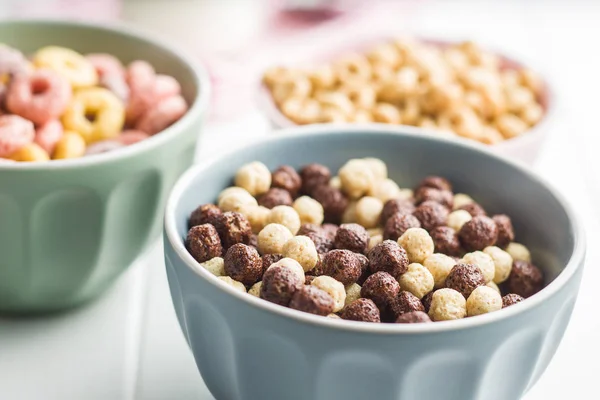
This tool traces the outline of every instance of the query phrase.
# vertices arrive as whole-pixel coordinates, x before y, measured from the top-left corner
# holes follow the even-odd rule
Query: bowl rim
[[[0,25],[63,26],[70,28],[95,30],[114,33],[124,36],[134,37],[139,40],[160,47],[165,53],[170,53],[191,71],[197,90],[197,94],[190,107],[182,118],[164,130],[132,146],[126,146],[116,151],[99,154],[89,157],[61,160],[52,160],[48,162],[0,162],[0,171],[30,171],[75,169],[96,166],[126,159],[135,155],[158,147],[170,140],[180,132],[191,128],[198,117],[207,112],[212,91],[209,73],[205,67],[190,54],[175,43],[165,40],[156,34],[118,22],[97,23],[58,19],[30,18],[16,18],[12,19],[0,20]]]
[[[545,112],[541,120],[522,135],[491,145],[482,144],[493,149],[504,150],[520,145],[524,141],[530,140],[532,136],[543,136],[556,118],[557,110],[556,92],[553,85],[548,77],[548,73],[537,63],[533,61],[526,55],[513,50],[509,50],[495,43],[490,43],[478,39],[475,43],[484,49],[491,52],[497,56],[512,63],[535,71],[542,80],[545,93]],[[326,45],[305,58],[299,63],[308,64],[330,60],[333,58],[324,56],[328,49],[337,53],[358,52],[366,50],[370,46],[383,42],[388,42],[399,37],[406,37],[413,38],[419,41],[434,43],[438,45],[450,45],[472,40],[460,35],[442,36],[416,32],[409,32],[404,35],[392,32],[385,34],[365,35],[354,44],[350,45],[334,42]],[[311,124],[301,125],[294,122],[283,114],[277,106],[262,80],[262,74],[268,68],[263,68],[257,84],[256,96],[258,108],[277,129],[276,130],[309,125],[311,126],[320,124]],[[455,140],[480,143],[475,140],[456,135],[450,137]],[[408,125],[400,124],[393,126],[415,128],[423,132],[430,129]],[[291,62],[284,62],[280,64],[291,66]],[[389,124],[372,122],[375,124],[385,126]]]
[[[218,289],[252,306],[275,315],[293,319],[297,322],[350,332],[397,335],[447,332],[479,327],[510,318],[538,306],[554,295],[571,280],[578,269],[583,268],[586,243],[583,227],[574,211],[564,197],[545,178],[540,177],[521,163],[495,153],[488,148],[475,143],[459,142],[446,138],[423,135],[420,130],[408,127],[384,126],[377,124],[316,124],[286,129],[284,137],[268,136],[247,146],[237,146],[193,166],[181,176],[172,190],[167,203],[164,219],[164,227],[166,238],[178,256],[194,274],[207,281]],[[188,252],[184,245],[184,241],[177,232],[175,210],[184,192],[196,176],[204,172],[221,160],[228,157],[244,148],[268,148],[269,144],[287,138],[310,137],[324,134],[328,136],[353,134],[360,135],[366,131],[392,137],[409,136],[425,141],[440,141],[472,151],[483,153],[487,156],[509,165],[530,178],[539,181],[555,198],[564,210],[572,224],[574,245],[570,259],[557,277],[541,291],[525,301],[495,312],[466,319],[422,324],[376,324],[365,322],[334,320],[280,306],[239,291],[224,283],[200,266]]]

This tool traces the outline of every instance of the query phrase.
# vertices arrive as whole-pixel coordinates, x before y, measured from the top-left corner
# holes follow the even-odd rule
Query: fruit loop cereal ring
[[[9,88],[6,99],[6,105],[9,111],[29,120],[38,125],[42,125],[52,119],[58,118],[65,110],[72,96],[71,88],[67,80],[60,75],[50,70],[38,70],[29,75],[17,75],[12,81]]]
[[[122,129],[124,122],[124,107],[120,100],[112,93],[108,90],[103,88],[88,88],[77,91],[74,96],[62,119],[65,129],[74,131],[80,134],[88,144],[100,140],[113,138],[118,136]]]
[[[177,80],[171,76],[159,74],[156,77],[153,87],[153,92],[156,99],[160,100],[180,94],[181,90],[181,86]]]
[[[108,74],[100,77],[100,86],[107,89],[113,93],[124,103],[128,102],[130,92],[129,88],[123,76],[115,74]]]
[[[112,151],[126,146],[118,140],[104,140],[102,141],[96,142],[90,145],[85,151],[85,155],[89,155],[100,154]]]
[[[113,56],[109,54],[103,53],[94,53],[86,55],[86,59],[93,65],[99,77],[101,78],[107,75],[116,75],[120,76],[124,78],[125,74],[125,69],[123,65],[120,60]]]
[[[135,130],[126,130],[118,137],[118,141],[124,145],[130,145],[146,139],[150,137],[147,133],[141,131]]]
[[[146,132],[151,135],[155,134],[163,130],[175,122],[183,116],[187,110],[187,105],[184,99],[180,96],[174,96],[163,100],[158,103],[151,109],[146,112],[139,120],[135,127],[137,129]]]
[[[145,89],[152,86],[154,83],[156,75],[153,67],[148,62],[139,60],[131,63],[128,67],[126,71],[126,80],[131,90],[134,91]]]
[[[24,55],[19,51],[5,45],[0,44],[0,76],[22,72],[26,71],[28,68],[28,63]]]
[[[59,120],[51,120],[36,129],[36,132],[34,142],[37,144],[49,154],[52,154],[54,150],[56,145],[63,135],[63,127]]]
[[[48,68],[57,72],[66,78],[74,88],[80,88],[94,86],[98,83],[98,75],[93,64],[82,55],[70,49],[54,46],[48,46],[37,51],[33,58],[34,64],[39,68]]]
[[[84,155],[86,150],[86,145],[84,140],[77,132],[66,131],[56,145],[53,156],[53,159],[65,159],[76,158],[80,157]]]
[[[21,148],[29,144],[33,141],[35,133],[33,123],[15,115],[4,115],[0,117],[0,157],[8,157]]]
[[[29,143],[18,150],[9,157],[15,161],[26,162],[30,162],[49,161],[50,159],[48,153],[38,145],[34,143]]]

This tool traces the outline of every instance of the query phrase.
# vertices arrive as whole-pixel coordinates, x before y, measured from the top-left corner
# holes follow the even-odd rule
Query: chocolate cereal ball
[[[410,200],[404,199],[392,199],[385,202],[381,214],[381,223],[385,225],[385,224],[390,217],[396,214],[411,214],[414,212],[415,208],[414,204]]]
[[[279,261],[284,258],[284,254],[275,253],[271,253],[273,254],[264,254],[262,257],[262,265],[263,273],[273,264]]]
[[[328,293],[314,286],[308,286],[306,285],[295,291],[291,299],[289,306],[290,308],[321,316],[325,316],[333,312],[334,306],[334,300]]]
[[[446,179],[442,177],[438,176],[428,176],[419,183],[418,188],[426,187],[435,189],[448,191],[452,191],[452,186],[450,182]]]
[[[258,199],[258,204],[267,208],[270,209],[280,205],[291,206],[293,202],[292,196],[290,194],[287,190],[279,188],[271,188],[265,193],[261,195]]]
[[[417,311],[426,311],[423,305],[419,299],[411,293],[407,291],[401,291],[390,303],[390,309],[393,315],[394,319],[401,315],[405,313]]]
[[[399,279],[401,275],[407,271],[409,261],[407,253],[398,243],[391,240],[386,240],[372,249],[368,252],[369,265],[369,269],[373,274],[381,271],[386,272],[396,279]]]
[[[392,240],[396,241],[404,232],[410,228],[420,228],[421,226],[420,222],[414,215],[408,214],[397,213],[388,218],[385,224],[383,234],[383,240]]]
[[[311,223],[303,223],[297,233],[297,235],[306,235],[309,233],[322,233],[323,231],[322,227],[320,225]]]
[[[249,221],[241,214],[237,212],[225,212],[222,216],[222,224],[219,231],[219,235],[221,239],[223,247],[226,250],[233,245],[238,243],[249,244],[252,236],[252,230]]]
[[[365,228],[358,224],[353,223],[349,224],[342,224],[337,231],[334,241],[334,244],[337,249],[344,249],[359,253],[364,253],[367,249],[369,239],[369,235]]]
[[[495,222],[489,217],[479,215],[474,217],[469,221],[464,224],[459,232],[459,238],[463,247],[468,251],[482,250],[486,247],[494,245],[497,239],[498,231]]]
[[[349,203],[348,199],[340,190],[327,185],[321,185],[314,189],[311,196],[323,206],[324,212],[324,222],[339,224],[341,221],[344,213]]]
[[[453,195],[451,191],[445,190],[441,190],[429,187],[420,187],[415,193],[415,203],[418,205],[426,201],[431,201],[436,202],[442,205],[448,209],[452,209],[453,203]]]
[[[445,225],[449,212],[447,208],[439,203],[432,201],[425,201],[418,206],[413,213],[413,214],[419,221],[421,225],[425,230],[430,231],[438,226],[442,226]]]
[[[194,259],[200,263],[210,260],[215,257],[220,257],[223,250],[219,236],[215,227],[210,224],[205,224],[201,225],[193,226],[188,232],[186,243],[188,250]]]
[[[327,236],[325,232],[310,232],[303,235],[306,236],[313,241],[318,254],[324,254],[333,249],[334,245],[333,241]]]
[[[324,223],[321,227],[323,230],[332,241],[334,240],[336,235],[339,228],[339,226],[335,224],[331,223]]]
[[[472,203],[465,204],[458,208],[460,210],[464,210],[468,212],[472,217],[479,216],[487,216],[487,214],[483,207],[479,204],[475,202],[470,202]]]
[[[371,299],[382,312],[388,307],[391,302],[398,294],[400,290],[400,286],[394,277],[387,273],[388,272],[379,271],[368,277],[362,286],[361,291],[361,297]]]
[[[317,187],[325,185],[328,185],[331,175],[329,168],[321,164],[314,163],[305,166],[301,169],[300,173],[302,184],[302,192],[312,196],[312,194]]]
[[[287,165],[283,165],[276,169],[272,174],[272,178],[271,187],[285,189],[294,197],[298,194],[302,185],[302,181],[300,176],[293,167]]]
[[[356,282],[362,274],[361,263],[354,253],[349,250],[340,249],[330,251],[323,256],[321,266],[323,274],[332,277],[346,286]]]
[[[529,262],[517,260],[513,262],[512,270],[507,281],[507,288],[509,293],[513,293],[522,296],[523,298],[527,298],[537,293],[543,288],[544,282],[543,274],[539,268]]]
[[[196,208],[191,214],[189,222],[189,227],[205,224],[210,224],[218,228],[221,218],[222,213],[218,206],[211,204],[204,204]]]
[[[342,310],[341,317],[342,319],[349,320],[378,323],[381,322],[380,318],[380,314],[379,310],[373,301],[369,299],[361,298],[356,300],[347,306]]]
[[[402,314],[396,319],[395,323],[423,323],[432,322],[426,312],[420,311],[413,311]]]
[[[511,293],[508,294],[502,297],[502,308],[505,308],[518,303],[524,300],[525,299],[521,296],[517,294]]]
[[[496,224],[498,231],[496,246],[504,248],[510,243],[514,240],[515,236],[514,231],[510,217],[501,213],[500,215],[494,215],[492,218]]]
[[[424,307],[426,313],[429,313],[430,308],[434,291],[431,291],[422,298],[421,301]]]
[[[455,230],[447,226],[439,226],[430,231],[430,235],[433,241],[434,245],[434,251],[437,253],[443,253],[450,256],[459,256],[463,253],[461,246],[458,236]]]
[[[453,289],[459,292],[467,299],[477,287],[486,285],[485,279],[480,269],[476,265],[460,263],[454,266],[451,270],[446,279],[445,284],[447,288]]]
[[[224,258],[224,266],[225,274],[247,286],[253,285],[259,280],[263,272],[263,267],[262,260],[255,248],[244,244],[239,243],[230,247],[227,251]]]
[[[260,292],[260,298],[284,306],[288,306],[295,292],[304,286],[304,282],[294,270],[283,265],[276,263],[267,269],[264,274],[262,280],[262,284]]]

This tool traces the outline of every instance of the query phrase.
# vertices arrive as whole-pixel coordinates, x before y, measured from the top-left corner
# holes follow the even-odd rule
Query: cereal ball
[[[315,245],[311,239],[306,236],[297,236],[288,240],[283,247],[283,252],[284,256],[296,260],[301,265],[305,272],[314,268],[319,260]]]
[[[454,200],[453,209],[456,210],[468,204],[474,203],[474,201],[469,195],[462,193],[456,193],[454,196]]]
[[[244,195],[249,194],[246,190],[240,187],[234,186],[225,189],[220,192],[218,196],[217,203],[221,202],[222,199],[232,194],[240,194]]]
[[[476,251],[469,253],[465,254],[462,258],[461,263],[467,264],[471,264],[477,266],[482,273],[484,277],[486,283],[494,280],[495,273],[496,269],[494,259],[488,253],[480,251]]]
[[[410,262],[416,262],[421,263],[434,252],[434,244],[432,238],[426,230],[421,228],[410,228],[398,239],[398,243],[406,252]]]
[[[423,305],[419,299],[411,293],[407,291],[402,291],[398,293],[398,294],[390,303],[390,310],[395,318],[405,313],[417,311],[423,311],[425,310]]]
[[[331,178],[329,182],[329,186],[341,190],[341,181],[339,177],[337,176],[335,176]]]
[[[501,294],[501,291],[497,284],[492,281],[494,280],[487,282],[486,286],[491,288],[495,290],[496,291]]]
[[[281,263],[284,259],[270,266],[265,272],[262,279],[262,284],[260,292],[260,298],[284,306],[288,306],[295,292],[304,286],[304,278],[301,279],[297,272],[293,269]]]
[[[302,267],[297,261],[290,258],[285,257],[273,264],[271,265],[281,265],[292,270],[304,283],[305,279],[305,275],[304,271]]]
[[[442,177],[438,176],[428,176],[421,181],[418,186],[419,188],[424,187],[432,188],[437,189],[443,191],[452,191],[452,186],[450,182],[446,179]]]
[[[283,253],[283,247],[287,241],[291,239],[293,235],[288,228],[280,224],[272,223],[265,226],[258,234],[258,247],[261,254],[279,253]]]
[[[499,247],[503,248],[513,241],[515,237],[514,231],[510,217],[501,213],[500,215],[494,215],[492,218],[496,225],[498,230],[498,234],[496,244]]]
[[[220,238],[216,229],[213,225],[207,224],[193,226],[188,232],[186,240],[186,245],[193,258],[200,263],[207,261],[215,257],[220,257],[223,250]]]
[[[514,261],[522,261],[531,262],[531,256],[530,252],[527,247],[522,244],[515,242],[510,242],[506,248],[505,251],[510,254]]]
[[[356,300],[347,306],[342,310],[341,317],[342,319],[349,320],[378,323],[380,322],[380,314],[379,310],[373,301],[369,299],[360,298]]]
[[[382,235],[383,233],[383,229],[379,227],[375,227],[373,228],[367,229],[367,231],[370,237],[377,235]]]
[[[239,188],[241,190],[232,190],[219,196],[218,207],[224,212],[239,212],[243,208],[249,206],[257,206],[258,204],[255,198],[249,193],[243,189]]]
[[[484,216],[476,216],[464,224],[459,232],[459,238],[463,247],[469,251],[482,250],[486,247],[494,245],[497,238],[498,230],[495,223],[491,218]]]
[[[362,288],[359,284],[355,283],[353,283],[345,288],[346,292],[345,306],[351,303],[361,297],[361,292]]]
[[[384,205],[381,215],[381,223],[385,225],[385,224],[389,218],[396,214],[402,214],[406,215],[411,214],[415,211],[415,207],[413,203],[409,200],[405,199],[393,199],[387,201]]]
[[[357,201],[353,200],[350,200],[342,216],[341,222],[344,224],[355,223],[357,222],[356,211],[356,207]]]
[[[256,161],[244,165],[240,168],[238,170],[235,176],[234,182],[236,186],[244,188],[253,196],[266,192],[271,187],[271,174],[268,168],[261,162]]]
[[[373,228],[377,226],[379,222],[382,209],[383,209],[383,205],[382,201],[375,197],[365,196],[359,200],[356,204],[356,219],[359,224],[368,229]]]
[[[465,210],[455,210],[448,215],[447,226],[457,231],[461,231],[460,230],[464,224],[472,219],[471,214]]]
[[[316,287],[326,292],[333,298],[334,302],[334,307],[333,312],[338,312],[344,307],[346,298],[346,292],[343,284],[331,277],[323,275],[317,277],[312,280],[311,285]]]
[[[224,262],[223,258],[219,257],[215,257],[211,259],[200,264],[203,268],[204,268],[209,272],[216,276],[224,276],[226,275],[224,267]]]
[[[369,238],[368,248],[366,249],[369,251],[379,244],[383,242],[383,236],[381,235],[374,235]]]
[[[370,169],[375,180],[380,181],[387,179],[388,175],[386,163],[380,159],[376,158],[364,158],[363,160],[368,169]]]
[[[471,317],[484,314],[491,312],[500,310],[502,308],[503,304],[501,295],[493,289],[486,286],[479,286],[471,293],[466,302],[467,316]]]
[[[322,264],[323,274],[330,276],[337,280],[346,286],[356,282],[362,274],[361,264],[360,261],[352,251],[348,250],[332,250],[324,255],[322,259]]]
[[[423,262],[423,265],[432,275],[434,279],[434,287],[439,288],[444,287],[446,279],[452,269],[456,264],[454,259],[444,254],[438,253],[429,255]]]
[[[468,298],[475,288],[485,285],[485,280],[481,271],[477,266],[470,264],[459,263],[452,268],[445,281],[445,286],[461,293],[465,298]]]
[[[401,236],[410,228],[420,228],[421,226],[419,221],[414,215],[408,214],[397,213],[388,218],[384,227],[383,236],[385,240],[392,240],[396,241]]]
[[[395,297],[397,296],[400,290],[400,286],[394,277],[386,272],[380,271],[369,276],[363,284],[361,290],[361,297],[371,299],[376,304],[380,311],[384,311]]]
[[[428,314],[433,321],[455,320],[465,318],[467,313],[465,296],[455,290],[448,288],[444,288],[433,292],[430,308]]]
[[[432,201],[440,204],[449,209],[452,209],[453,201],[453,196],[452,192],[445,190],[441,190],[429,187],[421,187],[415,191],[415,203],[418,205],[426,201]]]
[[[324,221],[331,223],[340,223],[342,216],[348,205],[348,200],[341,190],[332,187],[327,185],[322,185],[313,190],[312,197],[322,205],[324,210]]]
[[[406,251],[398,243],[391,240],[385,240],[368,252],[369,266],[369,270],[373,273],[381,271],[386,272],[397,279],[406,272],[409,262],[409,258]]]
[[[297,235],[306,235],[309,233],[324,233],[322,228],[320,225],[312,223],[303,223],[298,231]]]
[[[353,224],[342,224],[337,231],[334,241],[334,244],[337,249],[346,249],[358,253],[364,253],[368,247],[369,236],[365,228],[360,225],[352,223]]]
[[[323,222],[324,218],[324,211],[323,207],[319,202],[312,198],[307,196],[302,196],[293,201],[293,207],[299,215],[302,224],[310,223],[319,225]]]
[[[224,263],[225,273],[232,278],[248,286],[252,285],[259,280],[263,272],[263,267],[262,260],[257,251],[253,247],[240,243],[238,243],[230,247],[227,251],[224,258]]]
[[[398,198],[400,194],[400,189],[394,181],[390,179],[383,179],[385,180],[376,181],[369,190],[368,195],[377,198],[384,203],[392,199]]]
[[[334,247],[334,242],[325,232],[321,231],[319,232],[309,232],[304,235],[310,239],[314,243],[316,250],[318,254],[324,254],[333,249]]]
[[[440,226],[433,229],[430,233],[430,235],[434,243],[434,251],[438,253],[443,253],[450,256],[458,256],[461,254],[462,250],[458,236],[455,230],[447,226]]]
[[[289,192],[284,189],[278,188],[271,188],[266,192],[261,195],[258,199],[258,204],[269,209],[271,209],[277,206],[282,205],[291,206],[293,201],[292,197]]]
[[[302,168],[300,173],[302,185],[302,192],[312,196],[315,189],[320,186],[328,186],[328,183],[331,177],[331,174],[329,168],[321,164],[314,163],[305,166]]]
[[[252,236],[252,230],[249,222],[241,213],[235,212],[225,212],[222,216],[222,224],[219,233],[223,247],[225,250],[237,243],[249,244]]]
[[[260,293],[262,285],[262,281],[260,281],[252,285],[248,291],[249,294],[256,297],[260,297]]]
[[[294,198],[300,190],[302,185],[302,181],[300,176],[293,167],[286,165],[278,167],[272,174],[271,183],[272,188],[279,188],[287,190]]]
[[[508,279],[507,284],[508,292],[516,294],[526,298],[530,297],[540,291],[544,286],[544,278],[540,269],[531,263],[524,261],[515,261],[512,266],[512,270]]]
[[[495,246],[489,246],[482,251],[491,258],[494,265],[494,272],[493,281],[498,284],[504,282],[508,277],[511,271],[513,263],[512,257],[505,251]]]
[[[432,322],[428,314],[422,311],[412,311],[399,315],[395,322],[398,323],[423,323]]]
[[[292,207],[288,206],[277,206],[272,209],[270,214],[267,220],[268,224],[274,223],[283,225],[289,229],[291,233],[295,235],[298,231],[301,225],[300,217],[296,211]]]
[[[445,225],[449,214],[448,209],[439,203],[432,201],[425,201],[418,206],[413,213],[413,214],[419,221],[421,225],[425,230],[430,231],[436,227]]]
[[[433,295],[434,291],[432,291],[425,295],[421,300],[422,303],[424,307],[426,313],[429,313],[430,308]]]
[[[211,224],[217,228],[219,224],[221,215],[222,213],[219,207],[213,204],[204,204],[195,209],[191,214],[189,222],[189,227],[205,224]]]
[[[502,308],[505,308],[518,303],[524,300],[525,299],[521,296],[513,293],[510,293],[502,297]]]
[[[228,276],[219,276],[218,279],[227,284],[231,286],[238,291],[246,293],[246,289],[244,285],[242,283],[235,280]]]
[[[483,207],[477,203],[473,201],[470,203],[465,204],[458,208],[459,210],[463,210],[468,212],[472,217],[479,216],[486,216],[487,214]]]
[[[323,230],[331,240],[334,240],[336,235],[339,228],[339,226],[331,223],[326,223],[321,226]]]
[[[431,272],[424,266],[418,263],[409,264],[405,273],[401,275],[398,281],[402,290],[410,292],[415,296],[420,299],[430,292],[434,289],[435,281]]]
[[[279,261],[284,258],[284,254],[273,253],[271,254],[264,254],[262,257],[262,267],[263,273],[273,264]]]
[[[350,198],[357,199],[364,195],[368,192],[375,181],[375,178],[368,162],[361,159],[353,159],[348,161],[345,165],[340,168],[339,175],[342,185],[342,189]]]
[[[252,232],[257,234],[266,226],[268,218],[270,214],[270,210],[266,207],[262,206],[245,206],[240,209],[240,213],[246,217],[251,226]]]
[[[333,312],[334,306],[334,301],[331,295],[315,286],[310,286],[306,285],[295,291],[288,307],[301,311],[317,315],[325,316]]]

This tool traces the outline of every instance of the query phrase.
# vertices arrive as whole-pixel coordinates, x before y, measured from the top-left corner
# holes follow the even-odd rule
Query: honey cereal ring
[[[63,135],[63,127],[60,121],[56,120],[51,120],[40,126],[36,130],[34,142],[37,144],[49,154],[52,154],[54,150],[56,145]]]
[[[146,132],[151,135],[155,134],[165,129],[178,120],[187,112],[187,104],[183,97],[177,95],[163,100],[158,103],[151,109],[144,113],[136,124],[135,128],[142,131]]]
[[[14,161],[27,162],[32,162],[49,161],[50,159],[47,152],[35,143],[29,143],[18,150],[9,157]]]
[[[21,148],[33,142],[35,134],[33,123],[23,118],[16,115],[4,115],[0,117],[0,157],[8,157]]]
[[[97,85],[98,81],[98,75],[93,64],[82,55],[71,49],[55,46],[48,46],[37,51],[33,58],[34,65],[39,68],[47,68],[55,71],[67,79],[73,88],[83,88]]]
[[[70,131],[66,131],[61,138],[57,143],[53,155],[53,159],[64,159],[77,158],[82,157],[85,153],[86,149],[86,145],[84,140],[78,133]]]
[[[131,129],[130,130],[126,130],[121,133],[121,135],[116,139],[120,142],[125,145],[130,145],[141,141],[146,139],[150,137],[147,133],[137,130]]]

